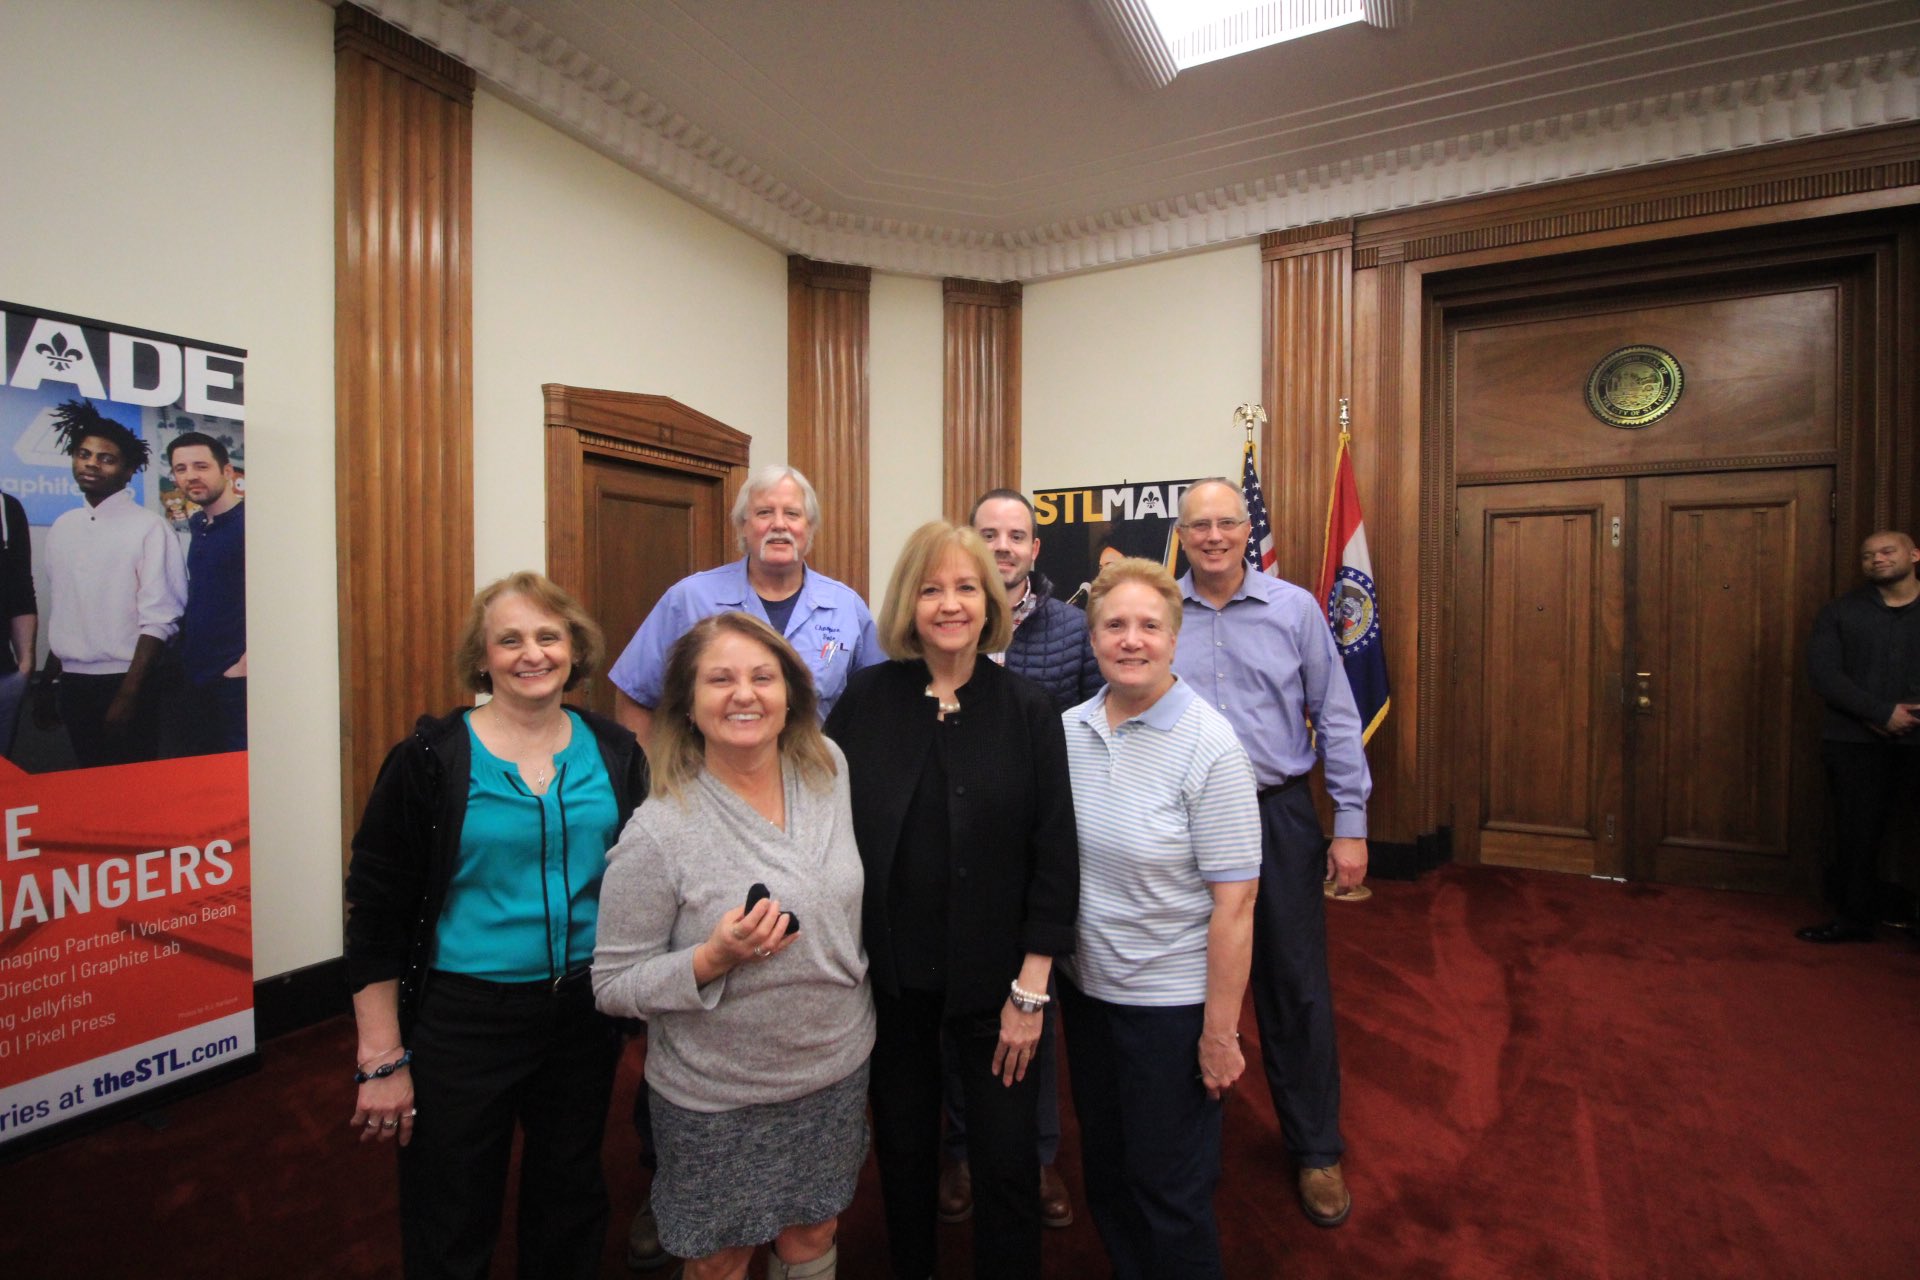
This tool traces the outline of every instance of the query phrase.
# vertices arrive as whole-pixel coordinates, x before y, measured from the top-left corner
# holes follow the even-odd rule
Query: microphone
[[[1076,592],[1067,599],[1067,604],[1084,608],[1088,596],[1090,592],[1091,583],[1083,581]]]

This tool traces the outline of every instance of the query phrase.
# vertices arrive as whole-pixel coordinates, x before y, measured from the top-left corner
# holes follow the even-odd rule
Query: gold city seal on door
[[[1679,400],[1685,379],[1679,361],[1665,349],[1649,345],[1631,345],[1614,350],[1600,360],[1587,379],[1586,398],[1589,409],[1601,421],[1619,428],[1643,428],[1667,414]]]

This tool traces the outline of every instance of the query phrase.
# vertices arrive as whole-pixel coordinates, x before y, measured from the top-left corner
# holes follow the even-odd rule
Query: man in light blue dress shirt
[[[1191,568],[1180,581],[1184,620],[1173,664],[1177,674],[1230,721],[1253,766],[1260,799],[1263,859],[1256,915],[1251,983],[1266,1075],[1288,1149],[1297,1166],[1301,1207],[1316,1225],[1339,1226],[1352,1208],[1340,1163],[1345,1147],[1339,1130],[1339,1072],[1326,956],[1323,879],[1335,879],[1342,890],[1360,885],[1367,867],[1366,805],[1370,790],[1362,727],[1327,619],[1308,591],[1251,569],[1245,558],[1250,529],[1243,493],[1233,482],[1214,477],[1191,486],[1182,498],[1178,531]],[[1326,785],[1335,808],[1334,839],[1325,840],[1306,781],[1317,760],[1324,760]]]
[[[804,564],[820,518],[818,499],[807,478],[795,468],[776,464],[761,468],[748,478],[734,502],[731,517],[744,558],[682,579],[662,596],[607,675],[615,690],[615,718],[647,744],[671,646],[697,621],[725,612],[740,610],[770,624],[793,648],[814,676],[822,721],[832,708],[853,671],[885,660],[866,604],[852,589]]]

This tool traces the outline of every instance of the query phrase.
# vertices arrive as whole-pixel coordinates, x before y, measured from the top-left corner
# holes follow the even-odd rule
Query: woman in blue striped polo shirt
[[[1212,1202],[1221,1160],[1221,1098],[1245,1070],[1237,1028],[1249,970],[1254,902],[1260,866],[1260,826],[1251,767],[1228,722],[1173,675],[1172,660],[1181,619],[1179,591],[1164,566],[1130,557],[1104,567],[1090,590],[1088,610],[1093,649],[1107,688],[1063,715],[1080,848],[1081,898],[1075,953],[1063,962],[1062,996],[1087,1200],[1118,1280],[1219,1280],[1224,1274]]]

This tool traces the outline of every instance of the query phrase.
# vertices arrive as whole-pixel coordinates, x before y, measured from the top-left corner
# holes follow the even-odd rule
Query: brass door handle
[[[1655,709],[1651,686],[1652,672],[1636,672],[1634,705],[1637,712],[1643,715],[1652,715]]]

